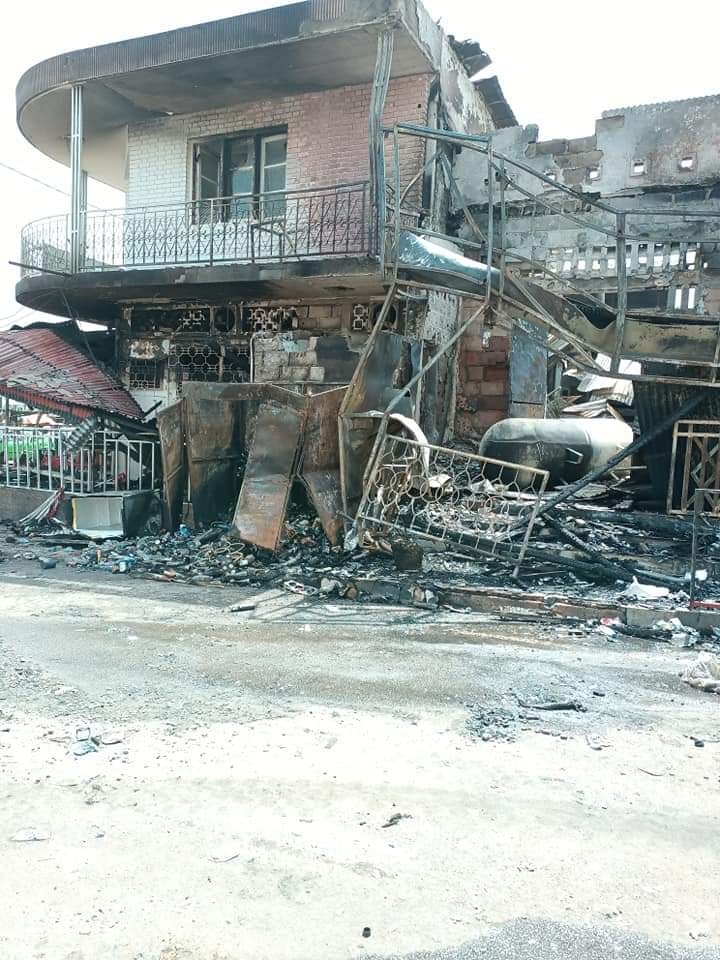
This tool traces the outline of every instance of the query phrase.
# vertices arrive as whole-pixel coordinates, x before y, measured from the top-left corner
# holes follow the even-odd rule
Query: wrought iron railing
[[[69,493],[82,494],[159,489],[161,485],[161,460],[158,439],[151,435],[131,439],[115,431],[98,430],[76,447],[72,442],[74,427],[49,428],[0,426],[0,485],[52,491],[63,488]]]
[[[96,272],[123,268],[235,262],[280,262],[317,257],[337,257],[374,254],[376,245],[375,220],[370,204],[368,182],[358,182],[329,187],[268,194],[255,198],[228,197],[181,203],[102,211],[88,210],[83,217],[80,272]],[[23,228],[21,258],[26,275],[47,270],[70,272],[70,233],[69,214],[33,222]]]

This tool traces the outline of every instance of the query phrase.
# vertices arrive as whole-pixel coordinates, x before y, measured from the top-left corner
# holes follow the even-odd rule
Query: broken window
[[[646,171],[646,167],[645,160],[639,159],[641,160],[634,160],[632,164],[631,171],[633,176],[637,176],[644,175]]]
[[[658,269],[662,269],[664,263],[666,246],[664,243],[654,243],[653,268]]]
[[[685,156],[679,160],[679,168],[684,171],[690,171],[694,169],[695,164],[695,160],[694,156]]]
[[[195,144],[193,148],[193,200],[200,202],[196,213],[199,220],[209,218],[210,201],[223,199],[223,203],[218,205],[214,218],[241,219],[257,214],[266,219],[284,216],[286,202],[284,195],[287,177],[287,131],[279,131],[218,138]]]
[[[572,269],[573,253],[574,253],[573,248],[564,248],[564,257],[562,267],[563,272],[567,272]]]
[[[672,243],[670,248],[669,265],[673,267],[678,266],[680,261],[680,249],[678,243]]]
[[[638,243],[638,266],[644,266],[648,264],[648,243]]]
[[[236,322],[235,310],[231,307],[221,307],[215,309],[213,313],[213,322],[215,331],[221,333],[230,333],[235,330]]]
[[[591,167],[588,172],[588,176],[589,180],[594,181],[599,179],[600,175],[600,171],[599,167]]]
[[[615,271],[616,267],[616,247],[608,247],[606,252],[607,258],[607,270],[611,272]]]
[[[692,270],[696,269],[697,253],[697,247],[694,245],[689,245],[685,256],[686,270]]]
[[[593,247],[592,270],[596,270],[599,271],[601,267],[601,247]]]
[[[555,172],[552,170],[546,170],[545,172],[545,176],[550,180],[554,182],[557,180],[557,176]]]
[[[578,250],[577,270],[580,272],[586,271],[587,267],[587,260],[585,247]]]

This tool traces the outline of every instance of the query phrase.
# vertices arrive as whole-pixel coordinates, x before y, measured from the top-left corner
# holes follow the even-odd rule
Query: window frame
[[[200,214],[201,204],[208,204],[211,199],[221,201],[221,220],[243,219],[233,213],[233,196],[230,185],[231,170],[229,161],[231,141],[247,139],[253,141],[254,152],[253,159],[253,193],[236,196],[248,197],[250,210],[255,218],[262,219],[265,144],[270,141],[283,139],[288,142],[288,125],[277,125],[261,129],[231,132],[193,140],[191,144],[191,166],[190,191],[194,222],[203,222]],[[214,198],[202,198],[200,190],[202,181],[208,179],[202,172],[200,157],[208,144],[219,144],[217,184],[218,196]],[[271,164],[272,167],[285,166],[286,172],[284,191],[269,191],[278,194],[287,193],[287,147],[285,164]]]

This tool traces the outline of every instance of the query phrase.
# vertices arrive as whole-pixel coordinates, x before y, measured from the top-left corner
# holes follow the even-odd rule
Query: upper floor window
[[[225,218],[240,218],[255,215],[264,219],[282,216],[285,211],[285,199],[287,163],[287,133],[283,131],[211,139],[193,145],[193,201],[201,201],[201,215],[207,215],[204,202],[224,198],[217,216]]]

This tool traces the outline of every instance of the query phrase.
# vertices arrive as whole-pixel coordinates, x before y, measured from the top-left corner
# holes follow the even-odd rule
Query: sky
[[[717,50],[720,33],[720,3],[716,0],[698,0],[685,8],[675,0],[594,0],[552,5],[530,0],[501,3],[484,0],[423,0],[431,15],[459,39],[476,39],[494,60],[484,75],[497,74],[520,124],[537,123],[542,139],[590,135],[603,109],[720,93],[720,73]],[[34,318],[14,300],[14,287],[20,272],[7,261],[19,259],[21,226],[32,220],[68,211],[69,170],[39,153],[24,140],[15,121],[15,85],[25,69],[43,59],[63,52],[243,13],[261,7],[286,5],[280,0],[207,0],[201,5],[189,0],[124,0],[118,5],[89,0],[35,0],[13,5],[12,21],[6,12],[0,43],[0,161],[57,188],[42,186],[0,165],[0,186],[5,203],[0,224],[0,330]],[[124,196],[100,184],[89,183],[89,203],[104,208],[123,206]]]

